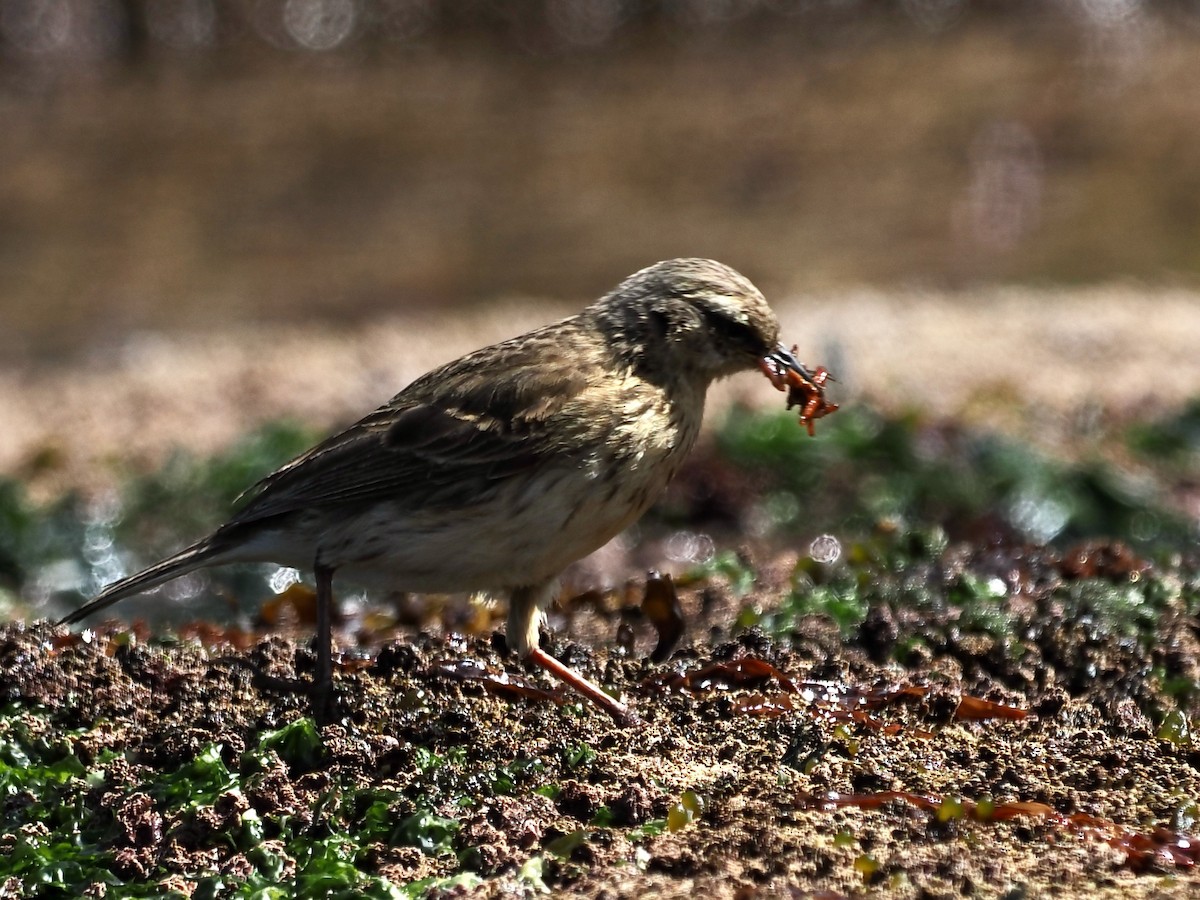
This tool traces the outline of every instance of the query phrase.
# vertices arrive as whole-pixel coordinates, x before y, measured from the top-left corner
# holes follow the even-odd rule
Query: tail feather
[[[146,569],[107,586],[99,595],[62,619],[58,624],[73,624],[127,597],[146,591],[197,569],[214,563],[223,550],[215,545],[211,538],[207,538]]]

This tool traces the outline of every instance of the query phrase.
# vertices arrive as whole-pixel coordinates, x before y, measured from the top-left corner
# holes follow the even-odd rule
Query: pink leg
[[[640,724],[639,718],[629,707],[612,697],[591,681],[539,648],[533,648],[526,658],[530,661],[543,668],[607,713],[620,725],[628,727]]]
[[[554,582],[515,589],[511,594],[506,637],[510,648],[516,651],[520,657],[541,667],[607,713],[622,726],[638,725],[639,719],[629,707],[604,692],[601,688],[555,658],[540,649],[538,645],[538,627],[541,617],[541,610],[553,598]]]

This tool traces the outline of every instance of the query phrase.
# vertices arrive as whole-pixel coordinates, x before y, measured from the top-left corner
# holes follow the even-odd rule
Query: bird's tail
[[[125,598],[148,590],[197,569],[213,563],[224,550],[209,537],[142,571],[109,585],[96,597],[62,619],[58,624],[73,624]]]

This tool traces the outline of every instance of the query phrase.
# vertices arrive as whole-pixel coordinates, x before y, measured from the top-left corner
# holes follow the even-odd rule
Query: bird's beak
[[[838,410],[838,405],[827,401],[824,395],[824,387],[833,376],[821,365],[814,371],[808,370],[795,356],[795,347],[789,349],[781,344],[776,349],[759,360],[759,367],[777,389],[788,392],[787,408],[800,407],[800,423],[805,425],[810,435],[814,434],[814,421]]]
[[[788,385],[788,373],[793,372],[802,379],[811,383],[815,375],[807,370],[805,366],[796,359],[794,347],[790,350],[781,343],[774,351],[758,360],[761,369],[779,390],[784,390]]]

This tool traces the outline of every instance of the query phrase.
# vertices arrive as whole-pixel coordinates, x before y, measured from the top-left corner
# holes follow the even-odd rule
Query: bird
[[[287,463],[249,489],[233,515],[208,536],[150,567],[113,583],[59,622],[67,625],[199,568],[233,563],[270,562],[313,573],[317,590],[316,669],[311,689],[315,718],[327,722],[331,714],[333,578],[403,592],[508,594],[507,644],[521,659],[542,667],[623,724],[638,720],[629,707],[539,647],[539,627],[563,571],[638,521],[669,483],[698,439],[708,387],[718,379],[758,367],[782,390],[785,380],[823,397],[824,369],[813,375],[779,341],[779,322],[760,291],[742,274],[712,259],[685,258],[662,261],[638,271],[576,315],[464,355],[419,377],[376,410]]]

